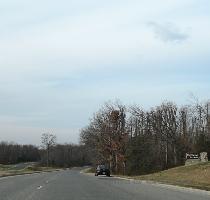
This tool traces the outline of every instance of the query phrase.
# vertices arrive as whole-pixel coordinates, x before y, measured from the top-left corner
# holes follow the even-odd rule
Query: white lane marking
[[[39,190],[43,188],[43,186],[39,186],[38,188],[37,186],[37,190]]]

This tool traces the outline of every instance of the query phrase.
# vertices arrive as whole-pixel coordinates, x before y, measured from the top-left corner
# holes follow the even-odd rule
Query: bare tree
[[[81,135],[81,139],[83,143],[94,148],[97,153],[97,158],[96,163],[107,163],[112,171],[114,171],[117,173],[121,171],[125,171],[126,160],[125,155],[126,148],[126,144],[128,140],[128,135],[126,131],[126,114],[125,107],[117,102],[118,103],[111,103],[109,102],[102,107],[95,115],[91,121],[90,125],[86,128],[82,130]]]
[[[47,162],[47,166],[49,166],[50,155],[50,151],[53,146],[55,146],[56,142],[56,136],[52,134],[48,133],[43,133],[41,138],[42,146],[45,150],[47,154],[47,159],[46,157]]]

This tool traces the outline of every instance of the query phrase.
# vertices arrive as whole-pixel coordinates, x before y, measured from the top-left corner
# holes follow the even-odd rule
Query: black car
[[[110,172],[109,168],[108,168],[104,165],[98,165],[96,169],[95,176],[102,175],[110,176]]]

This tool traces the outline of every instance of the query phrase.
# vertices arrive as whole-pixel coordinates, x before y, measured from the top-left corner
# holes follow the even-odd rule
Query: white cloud
[[[179,30],[174,24],[169,22],[164,24],[159,24],[155,22],[150,22],[149,21],[148,26],[152,27],[156,35],[156,37],[160,39],[165,42],[182,42],[188,39],[189,37],[189,35]]]

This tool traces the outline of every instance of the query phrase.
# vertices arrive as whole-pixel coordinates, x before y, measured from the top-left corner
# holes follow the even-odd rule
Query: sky
[[[78,143],[80,129],[87,125],[92,116],[106,101],[119,99],[126,105],[138,104],[145,108],[158,105],[165,100],[173,101],[180,105],[188,104],[189,95],[193,94],[202,100],[210,99],[210,0],[108,0],[104,1],[96,0],[38,0],[34,1],[22,0],[0,0],[0,141],[12,141],[23,144],[27,143],[39,145],[42,133],[49,132],[56,135],[59,143]]]

